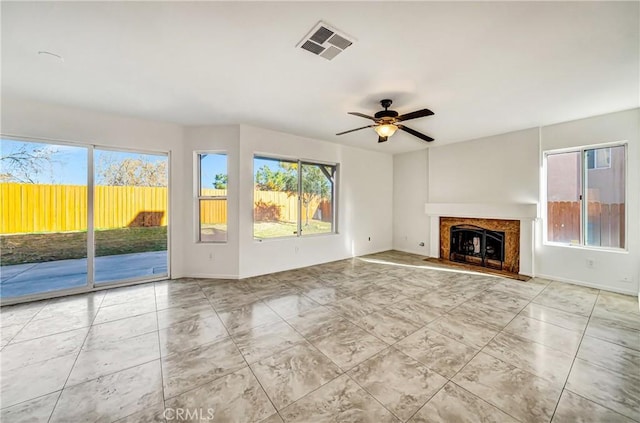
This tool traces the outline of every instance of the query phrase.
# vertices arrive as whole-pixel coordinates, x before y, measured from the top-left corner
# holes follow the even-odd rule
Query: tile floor
[[[637,298],[540,279],[524,282],[436,267],[408,254],[390,252],[238,281],[191,279],[167,281],[9,307],[1,308],[1,421],[6,422],[167,422],[190,421],[249,422],[579,422],[640,422],[640,315]]]

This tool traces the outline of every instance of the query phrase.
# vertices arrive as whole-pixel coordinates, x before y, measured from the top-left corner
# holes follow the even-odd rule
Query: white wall
[[[184,173],[182,169],[183,157],[183,128],[178,125],[131,118],[88,111],[82,109],[42,103],[29,100],[2,96],[1,128],[2,134],[31,138],[128,149],[138,149],[153,152],[170,152],[171,167],[170,184],[171,200],[170,205],[171,271],[174,276],[183,274],[183,258],[181,246],[183,242],[183,223],[186,217],[183,212],[183,200],[182,193]]]
[[[185,222],[184,227],[184,241],[181,247],[184,255],[183,265],[186,275],[193,277],[228,278],[237,278],[239,271],[239,169],[240,129],[238,125],[227,126],[189,127],[185,129],[183,162],[181,167],[184,174],[182,188],[185,198],[183,205]],[[197,231],[198,231],[196,194],[197,186],[195,153],[203,151],[213,151],[226,152],[228,169],[228,190],[227,194],[228,238],[226,243],[197,243]]]
[[[240,205],[239,209],[240,263],[239,276],[246,277],[312,265],[390,249],[392,245],[392,189],[393,167],[392,156],[248,126],[240,125]],[[257,241],[253,239],[253,158],[255,154],[278,157],[308,159],[340,164],[338,179],[338,234],[295,238],[286,238]]]
[[[419,151],[395,155],[393,165],[394,174],[393,181],[393,249],[423,255],[429,255],[429,245],[430,231],[429,218],[424,211],[424,206],[428,199],[428,164],[430,148]],[[418,245],[424,242],[423,246]]]
[[[435,146],[429,148],[429,203],[537,203],[539,191],[538,162],[538,128],[533,128],[439,147]]]
[[[627,251],[617,252],[585,248],[544,245],[542,241],[544,225],[540,223],[538,227],[536,250],[536,270],[538,275],[624,293],[635,294],[639,293],[640,259],[640,108],[545,127],[541,130],[541,155],[544,151],[563,148],[578,147],[617,141],[628,141],[627,164]],[[594,268],[587,268],[586,259],[594,260]]]

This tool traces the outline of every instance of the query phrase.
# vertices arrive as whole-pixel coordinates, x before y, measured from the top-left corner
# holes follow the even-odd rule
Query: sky
[[[32,142],[7,139],[0,139],[0,156],[5,157],[23,149],[28,152],[44,151],[51,160],[47,161],[41,161],[37,167],[38,173],[30,173],[30,177],[37,183],[44,184],[87,185],[87,171],[88,151],[87,147]],[[214,188],[215,174],[227,174],[227,158],[225,153],[201,154],[201,172],[203,188]],[[125,152],[110,150],[103,150],[96,148],[94,152],[94,161],[97,165],[103,157],[107,157],[111,160],[119,161],[129,158],[147,158],[153,160],[166,160],[166,156],[160,155]],[[254,174],[265,165],[275,171],[280,168],[278,160],[255,157],[254,162]],[[0,165],[0,174],[11,170],[6,168],[4,160]]]
[[[87,185],[88,148],[75,146],[21,141],[12,140],[2,138],[0,142],[0,156],[5,157],[23,149],[27,152],[32,153],[38,151],[44,152],[51,160],[39,162],[37,167],[38,173],[30,173],[30,177],[37,183],[42,184]],[[94,162],[98,164],[103,156],[119,162],[126,159],[147,158],[153,161],[160,160],[166,160],[166,156],[161,155],[124,152],[109,150],[102,150],[95,148],[94,153]],[[1,174],[9,171],[3,159],[0,170]]]
[[[214,188],[215,176],[217,174],[227,174],[227,158],[226,154],[206,154],[202,153],[200,157],[201,188]]]

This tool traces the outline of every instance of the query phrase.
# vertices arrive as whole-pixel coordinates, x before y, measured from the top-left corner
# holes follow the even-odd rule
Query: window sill
[[[291,240],[297,240],[313,238],[329,236],[335,236],[340,234],[336,232],[326,233],[313,234],[298,236],[293,235],[291,236],[276,237],[270,238],[253,238],[254,243],[258,243],[278,241]]]
[[[624,248],[602,247],[588,246],[576,244],[557,243],[549,242],[543,242],[543,246],[548,247],[553,247],[566,248],[578,250],[583,250],[587,251],[609,253],[624,254],[628,254],[628,249]]]

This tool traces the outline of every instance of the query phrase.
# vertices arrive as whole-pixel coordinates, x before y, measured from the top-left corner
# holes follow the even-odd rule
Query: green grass
[[[256,222],[254,225],[254,238],[264,239],[277,237],[292,236],[296,236],[297,226],[295,223],[287,222]],[[317,220],[310,220],[308,225],[303,224],[302,229],[303,236],[304,235],[326,233],[331,233],[331,222],[325,222]]]
[[[87,248],[86,243],[87,231],[77,232],[26,234],[0,235],[1,265],[6,265],[44,262],[87,257]],[[128,228],[101,230],[96,230],[95,235],[96,257],[154,251],[162,251],[167,249],[167,227],[134,227]]]

